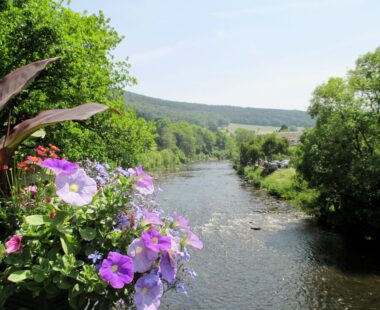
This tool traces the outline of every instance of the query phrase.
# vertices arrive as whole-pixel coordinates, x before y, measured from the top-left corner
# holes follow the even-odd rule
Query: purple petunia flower
[[[55,183],[58,188],[57,192],[56,192],[59,197],[66,202],[78,206],[82,206],[87,204],[91,202],[94,195],[96,194],[97,190],[96,182],[92,178],[88,177],[83,169],[77,169],[74,173],[70,174],[60,173],[56,178]]]
[[[178,237],[175,237],[169,234],[169,235],[171,239],[171,248],[164,252],[162,254],[160,258],[159,267],[159,271],[161,272],[162,276],[163,279],[169,282],[173,282],[175,280],[177,272],[178,264],[178,262],[181,258],[180,245],[180,241]]]
[[[167,251],[163,253],[162,253],[159,264],[159,269],[162,275],[163,279],[169,282],[173,282],[175,280],[177,271],[177,257],[176,253],[171,253]]]
[[[175,228],[178,227],[184,228],[187,229],[191,228],[189,226],[189,225],[188,221],[182,216],[177,214],[176,212],[173,212],[173,216],[174,220],[173,225]]]
[[[193,233],[190,229],[190,227],[188,221],[183,217],[174,212],[173,215],[174,219],[173,226],[178,230],[182,231],[182,233],[185,233],[186,237],[186,244],[190,245],[198,249],[202,249],[203,247],[203,243],[196,234]]]
[[[155,227],[152,227],[149,231],[145,232],[143,232],[141,238],[144,243],[146,247],[154,252],[166,251],[166,250],[170,249],[171,245],[171,238],[169,237],[164,236],[157,231]]]
[[[101,278],[106,281],[114,288],[118,289],[123,288],[127,284],[131,283],[133,279],[133,264],[132,259],[128,256],[115,252],[109,252],[107,259],[103,260],[99,273]]]
[[[68,161],[65,159],[54,159],[50,158],[43,161],[40,165],[42,167],[47,168],[53,171],[58,175],[62,173],[66,174],[70,174],[74,172],[79,167],[77,163],[73,163]]]
[[[158,275],[152,273],[142,277],[138,279],[135,285],[135,290],[136,292],[134,298],[135,303],[138,310],[153,310],[157,309],[160,305],[160,300],[163,294],[163,285]]]
[[[186,237],[186,244],[193,246],[194,248],[201,249],[203,248],[203,243],[199,238],[198,236],[193,233],[190,229],[187,229],[186,232],[187,236]]]
[[[131,175],[137,178],[137,179],[134,184],[134,187],[140,194],[145,195],[149,195],[154,193],[154,191],[153,178],[147,174],[145,172],[141,166],[138,166],[135,171],[133,169],[133,172],[129,170],[128,171]]]
[[[158,214],[155,212],[150,212],[146,209],[143,209],[142,214],[143,214],[143,218],[141,222],[141,225],[144,226],[150,224],[157,225],[161,225],[161,226],[165,225],[164,222],[161,221]]]
[[[140,239],[135,239],[131,244],[128,249],[127,254],[132,258],[133,262],[133,268],[134,272],[140,272],[140,273],[148,271],[151,267],[154,260],[156,260],[158,255],[157,253],[150,250],[145,246],[144,242]]]

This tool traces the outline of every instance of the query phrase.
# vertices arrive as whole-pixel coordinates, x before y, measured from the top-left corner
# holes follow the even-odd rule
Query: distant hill
[[[191,123],[210,128],[214,128],[226,125],[230,123],[249,124],[278,127],[284,124],[288,126],[303,127],[309,127],[314,125],[313,121],[306,112],[298,110],[265,109],[261,108],[247,108],[231,106],[198,104],[165,100],[149,97],[126,91],[124,94],[125,101],[128,106],[135,107],[139,115],[149,120],[155,120],[164,118],[168,118],[175,121],[181,120],[185,120]]]

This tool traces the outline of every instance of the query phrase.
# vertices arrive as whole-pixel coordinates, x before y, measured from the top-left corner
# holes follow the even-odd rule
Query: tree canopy
[[[304,134],[301,140],[300,153],[297,168],[301,175],[309,184],[320,192],[319,202],[312,209],[324,223],[337,227],[347,232],[356,232],[362,234],[380,234],[380,83],[380,47],[375,52],[366,54],[357,60],[355,69],[350,71],[346,78],[330,78],[328,82],[317,87],[314,92],[309,111],[310,115],[316,118],[316,126]]]
[[[12,100],[10,107],[12,111],[11,124],[17,124],[22,120],[34,116],[43,110],[55,108],[70,108],[86,102],[97,102],[106,104],[118,110],[121,115],[105,113],[85,122],[73,122],[53,126],[47,130],[46,140],[63,148],[72,160],[79,160],[86,156],[100,160],[121,161],[125,164],[132,164],[136,162],[137,155],[154,142],[151,130],[144,119],[137,119],[135,113],[126,109],[122,96],[122,87],[135,81],[129,74],[127,61],[115,62],[111,52],[122,39],[110,25],[110,21],[101,12],[97,15],[86,15],[75,12],[63,5],[63,1],[45,0],[15,0],[13,1],[3,1],[0,10],[0,76],[30,62],[56,56],[61,58],[46,69],[32,85]],[[7,111],[3,111],[0,117],[1,121],[0,130],[6,131]]]

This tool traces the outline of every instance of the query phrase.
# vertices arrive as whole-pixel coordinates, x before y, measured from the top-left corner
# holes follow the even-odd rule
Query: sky
[[[71,0],[70,8],[79,12],[97,13],[101,10],[111,21],[112,27],[125,38],[114,52],[116,59],[128,58],[131,65],[131,74],[137,78],[139,85],[126,88],[130,91],[157,98],[198,103],[251,107],[306,110],[315,87],[325,82],[332,76],[345,76],[347,71],[354,68],[356,59],[380,46],[380,0],[186,0]]]

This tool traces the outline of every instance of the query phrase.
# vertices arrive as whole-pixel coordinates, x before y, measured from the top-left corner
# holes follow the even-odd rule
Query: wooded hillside
[[[247,108],[230,106],[199,104],[165,100],[149,97],[126,91],[124,97],[127,105],[135,107],[139,115],[143,116],[149,120],[155,120],[165,118],[169,118],[174,121],[185,120],[193,124],[197,124],[209,128],[216,128],[230,123],[249,124],[272,126],[280,126],[284,124],[289,126],[304,127],[309,127],[314,125],[313,120],[309,117],[305,111],[295,110],[264,109],[260,108]]]

